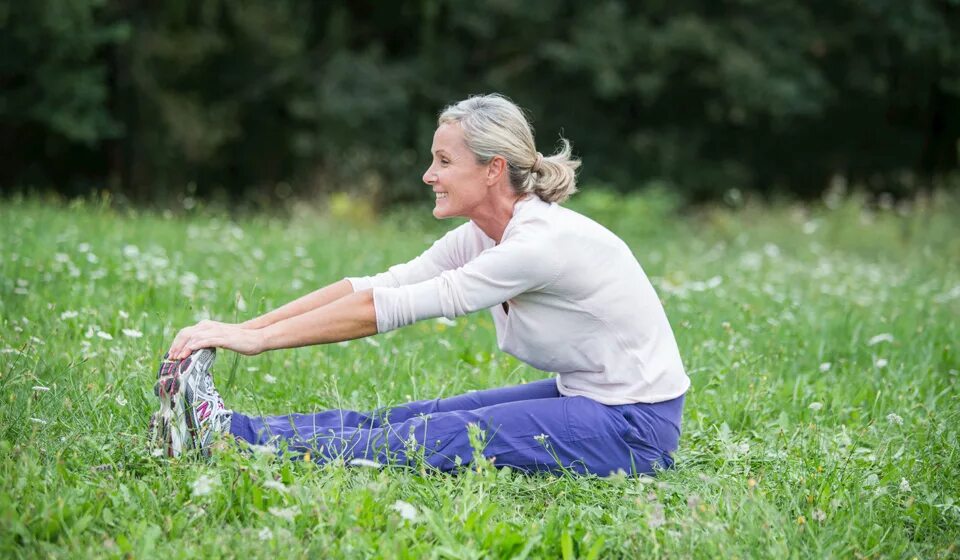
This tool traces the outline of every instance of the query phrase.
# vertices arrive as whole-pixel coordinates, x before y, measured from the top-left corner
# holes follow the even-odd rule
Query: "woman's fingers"
[[[245,355],[254,355],[263,351],[263,342],[261,333],[242,329],[234,325],[211,321],[202,321],[196,325],[183,329],[178,333],[168,353],[168,359],[180,360],[185,358],[200,348],[217,347],[229,349]]]
[[[183,341],[177,359],[183,359],[190,355],[194,351],[198,349],[211,346],[209,344],[203,345],[208,338],[202,330],[198,328],[193,330]]]
[[[229,347],[224,339],[222,326],[212,321],[206,321],[190,329],[182,341],[177,359],[183,359],[190,355],[192,352],[202,348],[217,347]]]
[[[183,343],[185,335],[189,328],[185,328],[180,330],[175,337],[167,353],[168,359],[174,360],[179,359],[179,355],[182,350]]]
[[[177,360],[186,358],[192,351],[185,351],[187,343],[191,338],[195,336],[196,332],[202,328],[202,322],[192,326],[181,329],[176,336],[168,352],[168,358]]]

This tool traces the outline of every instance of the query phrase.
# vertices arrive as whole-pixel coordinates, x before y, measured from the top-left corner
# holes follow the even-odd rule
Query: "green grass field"
[[[201,207],[170,213],[132,211],[100,202],[0,201],[0,557],[362,557],[409,558],[871,557],[957,557],[960,553],[960,397],[960,198],[943,195],[897,207],[867,207],[857,196],[814,206],[785,205],[678,212],[664,195],[622,198],[586,189],[570,205],[611,228],[630,244],[662,298],[691,378],[676,469],[653,478],[530,476],[482,464],[457,476],[423,472],[423,468],[348,468],[223,451],[209,462],[155,458],[146,442],[146,423],[156,406],[152,390],[157,360],[178,329],[205,317],[241,321],[346,275],[372,274],[416,255],[455,223],[433,221],[428,209],[401,211],[362,226],[344,217],[356,213],[342,198],[331,215],[296,206],[275,215],[235,215]],[[228,405],[243,412],[282,413],[337,407],[362,409],[528,381],[548,376],[496,351],[492,319],[480,312],[450,324],[431,320],[372,339],[244,357],[222,352],[215,370]]]

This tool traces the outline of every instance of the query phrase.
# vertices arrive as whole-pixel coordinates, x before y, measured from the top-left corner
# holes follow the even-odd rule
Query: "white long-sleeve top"
[[[355,291],[373,289],[378,332],[383,333],[420,320],[442,316],[451,319],[486,308],[492,312],[499,348],[538,369],[557,374],[557,388],[562,395],[581,395],[609,405],[670,400],[683,394],[689,386],[672,330],[650,281],[626,244],[602,225],[567,208],[529,196],[518,203],[498,245],[471,221],[451,230],[417,258],[371,277],[348,278]]]

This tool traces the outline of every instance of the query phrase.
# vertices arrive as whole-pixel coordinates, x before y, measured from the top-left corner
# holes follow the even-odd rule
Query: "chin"
[[[435,205],[435,206],[432,212],[434,217],[437,219],[443,219],[448,218],[455,217],[456,214],[452,213],[448,209],[439,207]]]

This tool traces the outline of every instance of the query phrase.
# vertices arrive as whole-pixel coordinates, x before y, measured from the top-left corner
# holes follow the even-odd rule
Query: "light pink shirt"
[[[445,234],[419,257],[374,276],[349,279],[355,291],[373,289],[378,331],[383,333],[421,320],[443,316],[451,319],[483,309],[492,311],[499,348],[538,369],[557,373],[557,387],[562,395],[582,395],[608,405],[670,400],[683,394],[690,387],[671,327],[651,283],[626,244],[603,226],[572,210],[530,196],[519,201],[498,245],[470,221]],[[504,310],[501,303],[508,302],[509,312]]]

